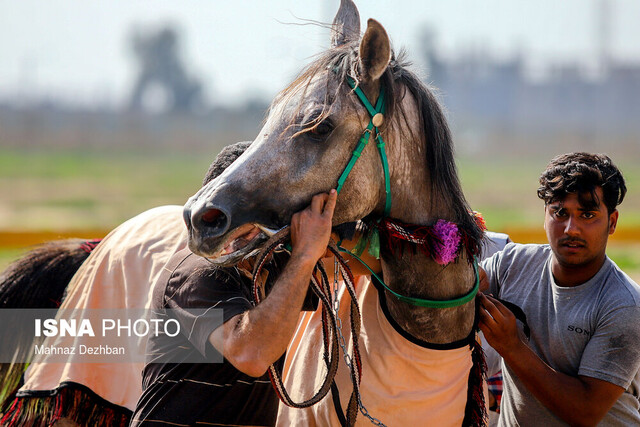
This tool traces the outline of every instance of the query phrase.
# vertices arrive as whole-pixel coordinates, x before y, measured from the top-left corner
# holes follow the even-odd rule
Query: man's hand
[[[330,194],[321,194],[314,196],[309,207],[302,211],[293,215],[291,225],[292,255],[276,280],[271,291],[263,301],[255,307],[226,321],[222,326],[213,331],[209,338],[211,344],[223,354],[225,358],[239,370],[251,376],[258,377],[264,374],[268,367],[281,357],[294,333],[315,264],[325,253],[328,244],[337,194],[335,190],[331,190]]]
[[[333,212],[335,208],[337,197],[336,189],[332,189],[329,194],[323,193],[318,194],[313,197],[310,206],[292,216],[291,225],[292,257],[299,257],[314,264],[325,255],[331,232]]]
[[[507,308],[493,297],[479,294],[481,307],[479,311],[480,318],[479,326],[488,342],[502,357],[511,370],[538,400],[552,412],[570,425],[595,425],[600,421],[624,391],[623,388],[606,381],[586,376],[571,376],[557,371],[548,365],[519,338],[515,317]]]
[[[488,342],[498,353],[504,357],[525,345],[519,338],[516,319],[512,312],[495,298],[479,293],[481,307],[479,313],[480,319],[479,326]]]

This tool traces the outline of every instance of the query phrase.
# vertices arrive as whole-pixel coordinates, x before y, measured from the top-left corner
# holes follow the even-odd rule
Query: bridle
[[[370,119],[357,144],[348,163],[339,178],[336,190],[339,195],[347,178],[373,134],[380,157],[383,169],[386,197],[383,215],[377,222],[379,223],[381,219],[389,217],[392,202],[389,167],[383,138],[379,128],[384,122],[384,115],[386,111],[386,102],[384,86],[381,85],[375,107],[371,103],[360,87],[352,77],[347,76],[347,82],[369,114]],[[338,249],[342,252],[353,256],[369,270],[389,293],[399,300],[415,306],[431,308],[451,308],[466,304],[473,300],[479,291],[479,279],[477,258],[473,257],[472,263],[474,269],[475,283],[472,289],[465,295],[448,300],[433,300],[406,296],[398,293],[389,288],[386,284],[356,253],[347,250],[338,243]]]
[[[390,175],[384,141],[380,132],[379,128],[384,122],[384,115],[386,108],[385,94],[384,87],[381,86],[377,101],[374,108],[362,90],[351,77],[347,77],[347,82],[363,105],[366,109],[370,117],[369,123],[363,132],[349,162],[339,178],[336,190],[339,195],[347,178],[356,162],[360,157],[362,152],[368,143],[372,132],[380,155],[384,174],[386,198],[383,217],[389,216],[391,209],[391,200]]]
[[[446,308],[460,306],[473,300],[479,290],[479,277],[476,258],[472,257],[475,275],[475,285],[471,291],[462,297],[442,301],[417,298],[402,295],[390,289],[366,263],[357,255],[330,241],[329,249],[335,257],[337,269],[341,272],[346,289],[351,299],[350,330],[352,337],[353,357],[348,357],[347,365],[350,371],[353,389],[346,412],[345,425],[354,425],[359,410],[373,422],[379,425],[384,425],[369,415],[361,401],[360,386],[362,371],[358,341],[360,332],[361,316],[357,301],[354,278],[346,262],[340,253],[348,253],[360,261],[393,296],[401,301],[421,307]],[[286,391],[280,372],[272,364],[268,370],[271,381],[280,400],[287,405],[296,408],[303,408],[311,406],[323,399],[331,389],[334,394],[334,406],[337,390],[334,378],[337,372],[339,354],[338,343],[342,335],[336,306],[337,298],[332,302],[331,290],[324,267],[319,261],[312,275],[311,287],[322,303],[323,333],[324,351],[322,356],[327,370],[327,375],[317,391],[312,397],[301,402],[294,401]],[[363,132],[349,161],[339,178],[336,189],[339,194],[347,178],[373,134],[381,159],[384,175],[386,197],[383,218],[388,218],[392,203],[388,162],[384,142],[379,127],[383,125],[386,106],[384,86],[381,86],[375,108],[352,77],[347,77],[347,82],[367,111],[370,117],[369,123]],[[255,305],[265,298],[264,285],[259,279],[261,271],[272,253],[279,247],[289,241],[289,228],[285,227],[271,237],[259,255],[253,271],[253,293]],[[343,351],[347,362],[347,350],[343,346]]]

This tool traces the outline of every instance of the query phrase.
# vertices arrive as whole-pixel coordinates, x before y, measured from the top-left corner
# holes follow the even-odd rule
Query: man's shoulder
[[[550,251],[550,246],[547,244],[525,243],[527,244],[519,243],[515,243],[511,242],[506,245],[504,249],[516,254],[520,254],[524,253],[529,255],[543,253],[548,254]]]
[[[172,255],[165,265],[159,279],[160,283],[164,289],[170,284],[174,282],[184,282],[186,277],[188,277],[195,271],[199,271],[207,268],[208,263],[204,258],[197,256],[187,248],[185,248]]]
[[[228,297],[232,293],[245,296],[243,290],[247,285],[246,280],[233,268],[216,267],[206,259],[192,253],[190,249],[186,248],[175,253],[164,267],[154,291],[154,306],[161,308],[169,298],[179,303],[182,306],[204,303],[207,299]]]
[[[548,245],[508,243],[502,251],[495,254],[490,258],[482,262],[482,266],[486,272],[488,277],[490,291],[496,295],[504,297],[506,292],[513,292],[517,293],[530,292],[529,284],[533,281],[539,280],[550,256],[550,250]]]
[[[212,263],[205,258],[197,255],[190,251],[189,248],[184,248],[173,255],[167,265],[167,269],[171,271],[172,276],[173,276],[190,272],[197,270],[201,271],[204,270],[213,271],[214,268]]]
[[[481,259],[485,259],[488,258],[497,252],[503,250],[506,245],[512,242],[508,234],[495,232],[491,231],[485,231],[484,238],[482,242],[482,246]]]
[[[530,244],[508,243],[503,250],[494,256],[498,258],[501,265],[506,265],[517,268],[526,266],[532,264],[534,265],[544,263],[551,253],[551,250],[548,244]]]
[[[167,266],[174,260],[176,266],[172,270],[167,285],[167,290],[182,288],[186,288],[190,292],[196,291],[201,288],[221,287],[226,288],[231,284],[240,286],[246,281],[234,267],[219,267],[214,265],[205,258],[194,254],[187,249],[188,253],[183,250],[177,253]]]
[[[623,271],[611,260],[607,258],[608,267],[609,271],[604,278],[603,286],[606,287],[606,291],[601,293],[602,295],[610,298],[614,298],[618,300],[620,305],[640,307],[640,286]]]

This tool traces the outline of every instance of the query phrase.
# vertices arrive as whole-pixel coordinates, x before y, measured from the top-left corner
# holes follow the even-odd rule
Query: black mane
[[[453,221],[457,223],[477,246],[478,250],[482,237],[482,231],[471,214],[471,209],[463,194],[455,163],[452,136],[444,112],[432,90],[428,87],[413,73],[407,69],[408,65],[402,52],[397,59],[393,53],[391,62],[381,78],[385,89],[387,105],[385,115],[390,118],[385,123],[391,123],[398,114],[407,123],[407,116],[400,105],[407,89],[415,99],[420,112],[422,136],[426,141],[426,158],[431,180],[432,203],[448,203],[454,214]],[[320,54],[276,99],[292,94],[300,90],[305,91],[315,76],[330,69],[335,75],[339,83],[335,92],[326,91],[325,99],[325,112],[313,122],[319,123],[329,114],[333,101],[347,84],[347,75],[358,81],[358,54],[359,42],[355,41],[344,45],[332,48]],[[413,136],[420,140],[420,135]]]

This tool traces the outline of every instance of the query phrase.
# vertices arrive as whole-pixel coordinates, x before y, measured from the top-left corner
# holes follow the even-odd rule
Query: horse
[[[334,219],[335,225],[363,218],[371,220],[384,215],[388,193],[394,200],[388,215],[406,223],[432,225],[438,218],[457,224],[472,244],[480,241],[480,231],[471,217],[457,177],[451,139],[444,115],[433,93],[393,55],[385,29],[376,21],[370,20],[363,39],[359,41],[359,16],[352,2],[343,0],[333,26],[331,49],[320,57],[274,100],[263,131],[236,165],[195,195],[186,205],[184,215],[189,227],[189,244],[192,250],[223,265],[232,263],[252,252],[266,240],[268,232],[262,233],[246,245],[242,241],[243,224],[257,224],[266,230],[279,228],[287,224],[293,212],[302,208],[314,194],[334,187],[339,174],[367,122],[373,122],[366,111],[355,97],[347,81],[348,75],[375,105],[380,88],[384,88],[387,103],[383,123],[378,116],[374,131],[379,129],[388,149],[388,175],[372,147],[365,148],[344,182]],[[471,252],[461,251],[457,261],[443,266],[421,251],[395,251],[389,246],[383,246],[380,252],[384,279],[390,290],[380,291],[386,296],[389,315],[406,336],[438,347],[463,342],[472,335],[475,307],[474,301],[453,308],[439,309],[412,306],[392,296],[391,291],[419,298],[445,300],[468,294],[473,287],[474,275]],[[380,178],[381,174],[388,176],[390,192]],[[366,372],[362,399],[367,405]],[[372,353],[372,349],[363,346],[364,354]],[[369,407],[374,416],[377,408]]]
[[[88,316],[97,308],[102,313],[111,309],[143,309],[148,307],[152,286],[165,264],[174,253],[187,246],[180,206],[163,206],[146,211],[118,226],[92,248],[82,241],[55,241],[35,250],[37,257],[32,253],[12,264],[0,288],[0,300],[3,308],[33,308],[47,303],[50,298],[66,313],[65,317]],[[0,371],[4,385],[8,385],[0,413],[0,424],[4,426],[31,425],[35,426],[54,425],[59,422],[65,425],[96,425],[127,426],[141,392],[143,362],[127,353],[115,362],[90,363],[87,357],[80,354],[80,345],[91,346],[107,343],[103,337],[65,335],[48,337],[38,343],[45,347],[72,347],[77,350],[65,356],[43,354],[34,355],[34,343],[9,341],[16,334],[3,329],[3,347],[16,348],[20,358],[14,360],[31,362],[21,382],[24,364],[2,364]],[[55,289],[50,286],[58,279],[52,273],[64,273]],[[129,345],[124,337],[114,339],[122,346]],[[20,294],[20,299],[13,298],[14,294]]]
[[[142,213],[118,226],[101,240],[72,239],[48,242],[10,265],[0,276],[0,309],[43,308],[69,310],[79,309],[142,308],[149,306],[152,287],[164,265],[174,253],[186,246],[186,232],[182,219],[182,206],[165,206],[151,209]],[[4,349],[15,349],[15,362],[34,362],[25,374],[26,363],[0,363],[0,382],[3,386],[0,396],[0,425],[51,425],[61,420],[81,425],[127,425],[141,393],[143,363],[137,359],[127,363],[85,363],[75,355],[69,355],[62,364],[59,356],[45,356],[33,361],[34,340],[5,328],[0,331],[0,340]],[[210,181],[242,153],[251,142],[243,141],[225,147],[217,156],[204,177],[203,183]],[[76,349],[81,344],[88,345],[89,338],[52,337],[39,344],[73,345]]]
[[[272,103],[263,128],[249,148],[232,166],[189,199],[184,208],[190,250],[220,265],[231,265],[263,245],[271,232],[287,225],[292,215],[305,206],[313,195],[337,187],[340,191],[333,219],[335,225],[363,219],[379,232],[380,256],[385,286],[379,289],[380,298],[364,298],[363,303],[384,305],[388,320],[408,340],[433,349],[464,350],[463,364],[467,373],[475,369],[476,386],[482,370],[474,333],[476,305],[473,295],[478,286],[474,258],[481,244],[482,232],[461,190],[454,159],[452,138],[443,111],[431,89],[423,84],[392,51],[389,38],[383,26],[371,18],[361,39],[359,13],[351,0],[342,0],[332,28],[332,47],[317,57]],[[433,248],[398,248],[388,226],[410,225],[395,234],[412,234],[406,230],[426,230],[427,237],[441,221],[454,225],[462,242],[455,247],[457,259],[441,263]],[[478,388],[470,385],[463,401],[456,400],[453,419],[438,419],[435,423],[476,425],[484,422],[483,404],[478,404]],[[384,412],[390,421],[401,424],[403,407],[397,405],[394,412],[385,411],[383,399],[368,407],[369,414]],[[445,308],[417,305],[406,302],[412,300],[453,300],[462,297],[460,304]],[[362,371],[362,404],[368,405],[367,378],[377,373]],[[252,224],[264,231],[247,240],[247,230]],[[363,341],[360,350],[366,356],[377,352]],[[409,391],[425,388],[430,384],[408,384]],[[312,413],[304,422],[323,424]],[[472,381],[473,375],[459,375],[461,379]],[[352,337],[351,345],[357,345],[358,337]],[[371,307],[363,306],[363,313],[371,311]],[[369,318],[363,316],[363,330]],[[289,376],[302,374],[293,370]]]

